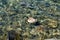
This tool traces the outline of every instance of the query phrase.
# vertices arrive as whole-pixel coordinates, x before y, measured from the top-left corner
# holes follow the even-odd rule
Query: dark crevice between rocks
[[[38,20],[37,22],[33,23],[33,25],[37,26],[42,25]]]

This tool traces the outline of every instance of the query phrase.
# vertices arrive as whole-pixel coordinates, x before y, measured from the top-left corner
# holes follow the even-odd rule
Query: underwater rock
[[[9,40],[14,40],[15,38],[15,31],[9,31],[8,34]]]
[[[45,3],[45,7],[49,7],[51,5],[49,3]]]
[[[31,17],[28,18],[30,19],[26,20],[30,23],[33,23],[37,21],[38,20]]]

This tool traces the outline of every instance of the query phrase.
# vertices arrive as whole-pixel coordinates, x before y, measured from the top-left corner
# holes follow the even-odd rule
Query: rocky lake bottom
[[[41,40],[54,39],[58,39],[59,40],[60,38],[60,0],[0,0],[0,40]]]

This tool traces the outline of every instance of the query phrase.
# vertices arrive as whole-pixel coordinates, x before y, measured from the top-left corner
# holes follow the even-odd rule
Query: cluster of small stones
[[[60,0],[0,0],[0,40],[41,40],[55,38],[60,39]]]

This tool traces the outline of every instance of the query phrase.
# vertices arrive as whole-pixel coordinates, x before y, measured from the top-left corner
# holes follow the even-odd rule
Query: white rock
[[[31,17],[27,20],[29,23],[33,23],[37,21],[38,20]]]

